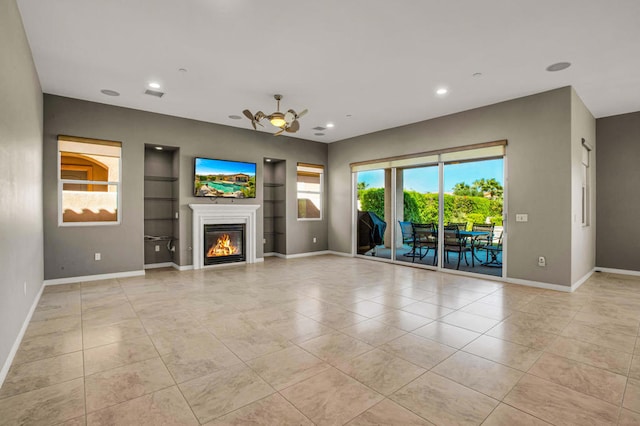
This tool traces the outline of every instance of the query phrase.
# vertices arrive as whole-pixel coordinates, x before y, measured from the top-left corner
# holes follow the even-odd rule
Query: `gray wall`
[[[329,246],[331,250],[350,253],[352,229],[351,208],[350,163],[360,161],[504,139],[508,140],[506,168],[507,201],[507,277],[569,286],[571,282],[571,111],[572,88],[566,87],[481,108],[333,143],[329,147]],[[515,223],[515,213],[529,213],[528,223]],[[543,268],[537,266],[537,256],[547,256],[547,266]]]
[[[295,206],[296,188],[296,162],[327,164],[327,148],[325,144],[284,137],[275,137],[264,133],[73,99],[50,95],[44,95],[44,169],[43,181],[44,191],[45,279],[80,276],[141,270],[143,266],[143,181],[144,143],[180,147],[179,173],[180,183],[179,205],[180,219],[180,265],[192,265],[191,240],[191,216],[190,203],[231,203],[262,204],[263,193],[262,182],[263,157],[273,157],[287,160],[287,197]],[[57,227],[56,163],[57,134],[122,141],[122,222],[120,226]],[[257,198],[252,200],[213,200],[193,197],[193,160],[197,156],[253,162],[257,163]],[[322,236],[327,234],[327,220],[316,222],[301,222],[296,220],[296,209],[287,209],[288,254],[327,250],[326,240],[313,244],[307,235],[315,234]],[[262,209],[258,209],[258,242],[263,240]],[[93,261],[95,251],[102,254],[102,261]],[[257,256],[262,258],[263,248],[259,243]]]
[[[640,209],[640,112],[597,119],[597,129],[598,151],[597,164],[598,172],[596,180],[598,191],[598,200],[597,207],[598,225],[596,235],[597,248],[596,253],[596,266],[604,268],[610,268],[631,271],[640,271],[640,229],[635,218]]]
[[[0,370],[4,364],[32,305],[42,285],[43,277],[42,201],[42,92],[15,0],[0,0],[0,207],[0,306]],[[23,288],[25,282],[28,288],[25,296]]]
[[[571,149],[571,168],[572,184],[571,189],[572,217],[572,239],[571,283],[575,283],[593,271],[595,266],[596,248],[596,165],[596,120],[572,88]],[[582,156],[583,150],[582,143],[582,138],[594,149],[590,154],[590,164],[588,173],[590,197],[590,220],[587,226],[582,225]]]

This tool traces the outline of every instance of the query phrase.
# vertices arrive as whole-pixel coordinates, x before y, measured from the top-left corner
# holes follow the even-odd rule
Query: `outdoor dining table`
[[[459,234],[461,238],[468,238],[471,243],[471,249],[472,257],[473,255],[477,261],[482,262],[482,261],[475,253],[475,247],[474,242],[478,237],[490,235],[490,231],[464,231],[460,230]]]

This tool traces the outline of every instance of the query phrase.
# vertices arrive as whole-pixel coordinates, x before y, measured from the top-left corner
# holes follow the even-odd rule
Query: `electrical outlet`
[[[546,260],[544,256],[540,256],[538,259],[538,266],[543,267],[547,266],[546,265]]]
[[[528,214],[516,214],[516,222],[528,222]]]
[[[175,212],[175,219],[179,219],[179,212]]]
[[[263,244],[266,244],[267,241],[266,238],[263,238]]]
[[[317,238],[315,237],[313,237],[313,243],[317,243]]]
[[[160,245],[155,245],[155,252],[159,252],[160,250]]]
[[[94,256],[94,260],[96,261],[100,261],[101,259],[101,253],[95,253]]]

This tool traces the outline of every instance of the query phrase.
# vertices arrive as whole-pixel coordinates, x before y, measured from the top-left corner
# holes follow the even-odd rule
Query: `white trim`
[[[349,253],[335,251],[329,250],[320,251],[301,253],[288,255],[275,252],[264,253],[264,257],[276,257],[284,259],[293,259],[297,258],[317,256],[326,255],[334,255],[343,257],[354,258],[355,256]],[[264,261],[264,259],[261,260]]]
[[[264,257],[260,258],[256,258],[256,263],[259,263],[264,262]]]
[[[573,292],[577,290],[580,286],[590,278],[595,271],[595,268],[591,270],[580,279],[571,285],[571,292]]]
[[[17,352],[33,315],[41,297],[44,287],[44,282],[35,298],[29,311],[24,321],[19,333],[14,342],[6,359],[4,364],[0,370],[0,388],[1,388],[12,364],[15,356]]]
[[[564,292],[571,292],[572,290],[570,286],[561,285],[542,282],[527,280],[511,278],[506,278],[502,281],[512,284],[521,285],[527,286],[546,289],[559,291]]]
[[[269,252],[262,255],[265,257],[273,257],[286,258],[286,255],[280,253],[274,252]]]
[[[595,272],[613,273],[616,274],[634,276],[640,276],[640,271],[628,270],[626,270],[611,268],[596,267],[598,266],[595,267]]]
[[[265,253],[264,256],[272,256],[281,258],[286,259],[291,259],[308,257],[324,255],[333,254],[328,250],[321,250],[323,251],[305,252],[306,253],[288,254],[290,255],[272,252],[270,253]]]
[[[150,269],[164,268],[169,267],[174,267],[175,269],[175,263],[171,262],[161,262],[163,263],[145,264],[144,267],[145,270]]]
[[[173,268],[179,271],[181,271],[194,270],[193,265],[178,265],[174,263],[172,263]]]
[[[327,254],[344,257],[352,258],[356,257],[351,253],[343,252],[331,250],[327,250]]]
[[[53,285],[57,285],[81,282],[88,281],[92,281],[108,279],[121,278],[132,277],[137,276],[141,276],[145,275],[145,270],[138,270],[136,271],[130,271],[114,273],[92,275],[86,276],[80,276],[63,278],[47,280],[43,281],[45,286]]]
[[[246,204],[188,204],[192,211],[192,223],[193,269],[202,269],[204,266],[203,256],[204,250],[204,225],[213,224],[245,224],[245,237],[246,243],[245,248],[246,262],[236,262],[250,264],[256,262],[256,254],[257,248],[256,235],[257,231],[256,220],[256,212],[260,205]]]

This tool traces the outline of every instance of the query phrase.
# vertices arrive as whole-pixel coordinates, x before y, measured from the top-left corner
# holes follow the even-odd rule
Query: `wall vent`
[[[156,91],[147,89],[145,92],[146,95],[154,96],[160,98],[165,94],[164,92]]]

